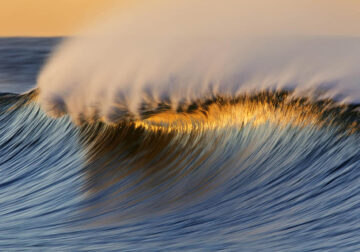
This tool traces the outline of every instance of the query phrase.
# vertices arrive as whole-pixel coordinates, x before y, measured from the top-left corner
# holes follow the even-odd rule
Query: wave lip
[[[170,99],[166,99],[159,103],[147,100],[142,102],[142,105],[134,115],[123,103],[113,107],[115,111],[111,116],[111,121],[94,112],[90,118],[81,114],[74,122],[78,125],[91,125],[101,122],[106,124],[110,127],[114,127],[125,124],[132,125],[154,131],[182,131],[187,132],[198,129],[200,130],[232,127],[234,126],[240,128],[248,124],[255,126],[267,123],[272,123],[282,127],[289,126],[289,125],[302,127],[306,126],[319,127],[336,127],[349,133],[359,132],[359,104],[344,104],[331,99],[314,99],[310,97],[298,97],[295,91],[287,90],[277,91],[265,90],[265,91],[241,94],[236,96],[220,95],[207,96],[202,99],[188,103],[184,102],[173,107],[173,103]],[[29,102],[38,102],[39,90],[35,89],[27,94],[20,96],[16,96],[18,100],[17,104],[23,105]],[[51,114],[57,117],[67,115],[65,107],[60,113]],[[60,99],[60,103],[59,107],[65,106]]]

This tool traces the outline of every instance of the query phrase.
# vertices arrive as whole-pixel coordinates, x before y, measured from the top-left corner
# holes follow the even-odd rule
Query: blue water
[[[359,133],[350,133],[335,125],[320,127],[313,125],[299,127],[290,124],[284,127],[269,122],[259,126],[245,125],[240,128],[232,126],[207,129],[173,132],[150,132],[124,124],[113,128],[103,124],[76,126],[67,115],[56,120],[45,114],[38,103],[28,95],[16,95],[35,88],[37,74],[56,45],[62,39],[56,38],[0,39],[0,92],[7,93],[0,96],[0,251],[179,251],[360,251],[360,166]]]
[[[0,38],[0,92],[14,92],[19,93],[28,90],[36,85],[36,79],[39,71],[44,64],[44,62],[53,49],[63,38]]]

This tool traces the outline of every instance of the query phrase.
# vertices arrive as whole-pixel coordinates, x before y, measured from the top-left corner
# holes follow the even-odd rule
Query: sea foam
[[[77,36],[66,39],[57,49],[49,59],[38,78],[41,106],[49,113],[56,116],[70,114],[74,120],[92,118],[101,118],[108,122],[114,120],[114,110],[123,110],[136,116],[142,103],[157,104],[165,101],[175,108],[180,103],[185,103],[219,94],[229,96],[235,96],[241,93],[267,89],[292,89],[299,93],[311,94],[317,98],[326,96],[345,101],[360,100],[360,71],[358,67],[360,63],[360,32],[356,24],[360,21],[354,9],[349,2],[347,8],[335,1],[235,0],[198,0],[168,1],[155,0],[151,1],[141,1],[120,12],[111,13],[83,31]]]

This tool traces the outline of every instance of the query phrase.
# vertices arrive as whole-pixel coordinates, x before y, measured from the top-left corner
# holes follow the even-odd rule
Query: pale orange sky
[[[70,35],[74,33],[83,25],[112,8],[119,5],[125,1],[121,0],[0,0],[0,36],[55,36]]]
[[[0,36],[60,36],[76,34],[80,29],[88,23],[94,21],[99,16],[106,15],[107,11],[121,6],[126,2],[127,5],[136,1],[134,0],[0,0]],[[360,11],[360,0],[309,0],[309,9],[313,8],[311,3],[316,3],[320,6],[335,8],[340,15],[332,16],[332,22],[329,22],[329,26],[334,27],[340,26],[338,30],[340,35],[350,35],[354,34],[359,35]],[[341,21],[348,18],[348,25],[344,26]],[[273,6],[277,9],[281,9],[281,6]]]

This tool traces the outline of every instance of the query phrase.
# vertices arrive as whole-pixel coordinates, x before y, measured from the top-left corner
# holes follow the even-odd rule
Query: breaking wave
[[[334,1],[298,1],[272,0],[259,2],[246,0],[209,0],[159,1],[142,2],[111,18],[96,25],[80,36],[65,40],[51,56],[39,76],[36,88],[24,94],[0,94],[0,247],[4,249],[65,250],[145,250],[190,250],[267,251],[360,250],[360,190],[359,111],[360,47],[354,13],[343,12]],[[309,4],[313,12],[309,14]]]
[[[355,168],[360,164],[359,141],[359,113],[357,104],[340,104],[330,99],[314,101],[306,97],[294,97],[291,91],[265,91],[252,94],[200,100],[196,103],[186,104],[174,111],[162,103],[154,110],[142,110],[141,117],[124,117],[121,121],[111,124],[100,121],[85,121],[80,125],[73,124],[69,115],[57,120],[47,116],[39,104],[38,89],[24,95],[4,94],[0,97],[1,147],[0,163],[3,168],[1,175],[2,201],[4,211],[0,214],[1,234],[19,235],[18,227],[30,232],[20,232],[21,242],[11,243],[11,248],[27,246],[35,241],[44,249],[59,248],[64,244],[69,248],[101,248],[120,247],[126,250],[145,248],[181,249],[186,242],[188,249],[205,248],[209,249],[220,248],[231,250],[246,248],[250,250],[272,249],[276,250],[299,249],[359,248],[358,231],[360,227],[356,217],[359,213],[359,170]],[[135,236],[142,243],[134,243]],[[115,236],[121,239],[108,239]],[[5,247],[4,240],[0,244]]]

